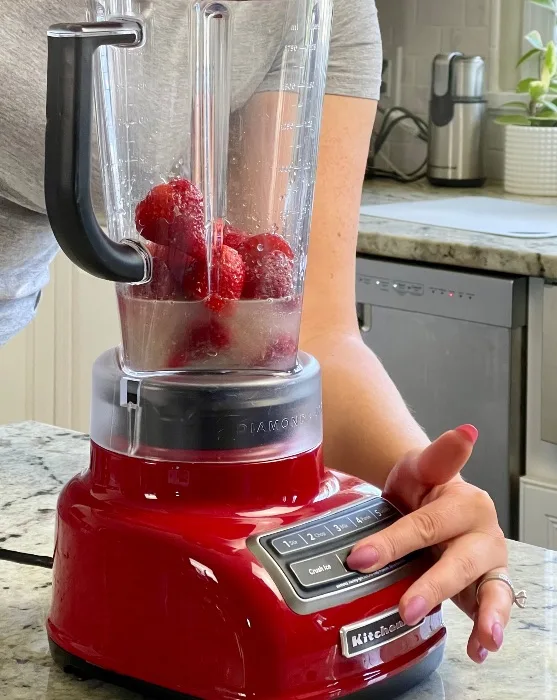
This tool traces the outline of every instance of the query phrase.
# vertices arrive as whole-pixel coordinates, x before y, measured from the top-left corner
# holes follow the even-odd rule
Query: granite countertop
[[[369,216],[361,216],[359,229],[358,252],[384,257],[489,271],[540,277],[557,281],[557,237],[546,239],[522,239],[447,228],[436,227]],[[493,184],[477,189],[436,188],[431,186],[425,180],[410,184],[404,184],[378,179],[364,183],[362,205],[384,204],[406,201],[421,201],[428,199],[452,198],[459,196],[489,196],[545,204],[555,204],[556,199],[511,196],[505,194],[501,185]]]
[[[548,700],[557,697],[557,553],[517,543],[510,543],[511,574],[518,586],[526,588],[530,597],[528,609],[516,611],[502,651],[490,657],[483,667],[476,667],[464,654],[471,623],[451,603],[445,604],[445,617],[449,634],[445,659],[438,673],[405,696],[405,700],[523,700],[529,698]],[[35,423],[0,426],[0,547],[44,555],[52,555],[54,515],[57,495],[64,482],[88,464],[88,442],[86,436]],[[102,683],[77,681],[54,667],[49,657],[44,626],[49,604],[51,586],[49,570],[0,561],[0,697],[6,700],[139,700],[136,695]]]

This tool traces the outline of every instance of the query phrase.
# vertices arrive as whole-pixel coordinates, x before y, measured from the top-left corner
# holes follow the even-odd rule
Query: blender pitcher
[[[122,329],[121,363],[126,372],[255,370],[291,371],[296,363],[322,104],[325,86],[332,0],[159,0],[89,0],[86,24],[52,26],[49,31],[49,51],[45,187],[47,210],[54,233],[65,253],[83,270],[115,282]],[[97,130],[92,135],[94,101]]]

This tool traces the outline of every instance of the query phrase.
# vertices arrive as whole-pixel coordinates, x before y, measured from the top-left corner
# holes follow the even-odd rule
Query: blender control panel
[[[301,614],[313,612],[344,603],[366,594],[383,588],[409,574],[408,569],[416,557],[406,557],[370,574],[362,574],[348,568],[346,560],[354,544],[359,540],[375,531],[382,529],[400,517],[400,513],[389,503],[381,498],[375,497],[282,530],[257,537],[250,546],[272,576],[290,607]]]

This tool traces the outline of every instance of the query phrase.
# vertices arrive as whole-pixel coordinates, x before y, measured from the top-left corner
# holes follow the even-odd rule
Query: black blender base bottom
[[[71,674],[82,680],[88,680],[93,679],[116,685],[141,695],[147,700],[200,700],[200,699],[126,676],[101,669],[65,651],[49,639],[50,652],[55,663],[63,669],[65,673]],[[419,663],[388,679],[351,694],[342,696],[342,700],[392,700],[422,682],[436,670],[442,661],[444,649],[444,644],[431,653]]]

